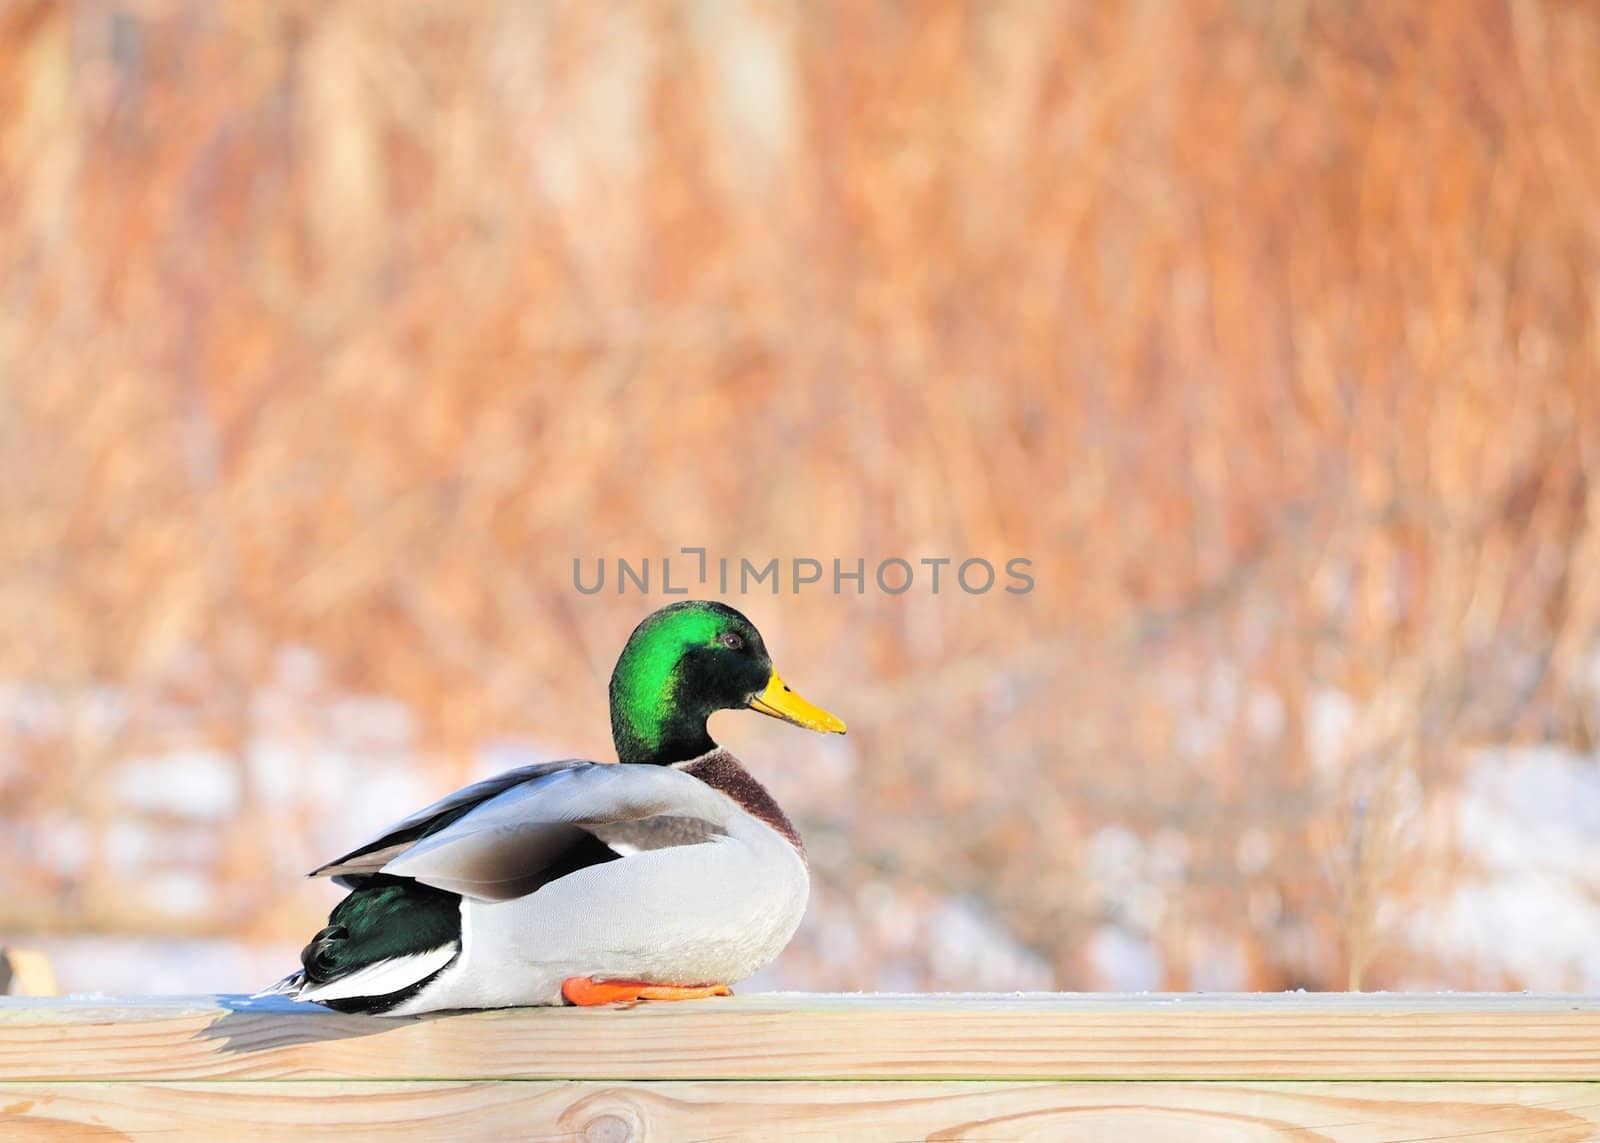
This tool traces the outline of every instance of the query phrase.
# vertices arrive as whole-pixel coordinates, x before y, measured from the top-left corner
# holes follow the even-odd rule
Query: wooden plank
[[[1574,1141],[1600,1134],[1600,1084],[1220,1084],[1206,1083],[753,1083],[675,1082],[631,1084],[478,1082],[352,1083],[276,1081],[161,1085],[134,1083],[0,1084],[0,1136],[10,1138],[288,1138],[352,1127],[364,1138],[564,1138],[593,1140],[806,1138],[868,1140],[938,1139],[1177,1140],[1188,1142],[1292,1138],[1368,1142],[1470,1135],[1475,1140]]]
[[[609,1010],[521,1009],[393,1020],[333,1014],[310,1006],[210,997],[136,1000],[0,1000],[0,1080],[453,1079],[891,1079],[1587,1080],[1600,1078],[1600,998],[1512,996],[1088,996],[1084,995],[822,996],[776,994]]]

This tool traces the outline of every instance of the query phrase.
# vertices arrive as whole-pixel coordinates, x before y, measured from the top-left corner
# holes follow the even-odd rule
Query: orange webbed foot
[[[571,1004],[579,1006],[591,1006],[645,1000],[686,1000],[731,995],[731,988],[726,984],[678,985],[658,985],[635,981],[596,981],[587,977],[573,977],[564,981],[561,989],[563,997]]]

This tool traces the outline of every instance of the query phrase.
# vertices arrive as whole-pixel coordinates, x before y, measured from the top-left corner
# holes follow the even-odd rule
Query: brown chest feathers
[[[728,796],[747,813],[768,825],[792,844],[802,858],[806,859],[805,847],[794,826],[765,788],[726,750],[719,749],[680,766],[682,770]]]

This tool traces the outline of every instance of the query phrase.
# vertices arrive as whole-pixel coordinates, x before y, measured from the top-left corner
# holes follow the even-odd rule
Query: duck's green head
[[[684,600],[651,613],[632,633],[613,672],[610,687],[612,728],[620,762],[668,764],[694,758],[716,747],[705,726],[712,712],[745,707],[821,732],[845,733],[844,722],[796,695],[776,672],[760,634],[744,615],[723,603]]]

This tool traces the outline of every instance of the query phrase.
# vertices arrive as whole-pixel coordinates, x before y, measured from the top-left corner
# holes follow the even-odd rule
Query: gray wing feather
[[[655,816],[631,820],[587,824],[584,828],[621,856],[630,856],[645,851],[706,843],[725,832],[721,827],[699,818],[663,814]]]
[[[605,858],[668,846],[704,843],[724,833],[732,803],[695,778],[668,768],[644,765],[569,763],[530,775],[503,788],[443,827],[407,842],[399,841],[371,849],[370,857],[385,856],[378,870],[479,899],[500,900],[522,896],[548,881],[552,870],[563,868],[585,844],[604,843],[612,852],[600,851]],[[408,834],[429,817],[425,810],[384,837]]]
[[[310,877],[327,876],[346,888],[353,887],[348,877],[379,873],[386,864],[416,843],[420,838],[437,831],[454,818],[462,817],[473,808],[515,787],[566,769],[595,765],[587,760],[567,759],[517,767],[459,789],[409,816],[350,852],[313,870]]]

